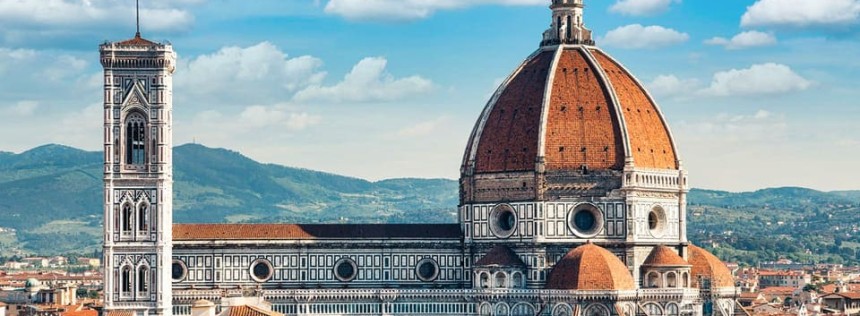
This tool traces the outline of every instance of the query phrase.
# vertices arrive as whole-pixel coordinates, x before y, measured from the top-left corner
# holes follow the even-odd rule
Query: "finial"
[[[140,17],[139,4],[139,0],[136,0],[136,33],[135,37],[138,38],[140,38],[141,37],[140,32]]]

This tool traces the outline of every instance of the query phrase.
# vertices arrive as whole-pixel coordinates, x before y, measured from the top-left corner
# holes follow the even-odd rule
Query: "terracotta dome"
[[[667,246],[659,245],[653,249],[649,255],[644,262],[642,266],[670,266],[674,267],[681,266],[689,266],[691,265],[677,254],[677,253]]]
[[[526,171],[536,171],[536,163],[542,163],[546,171],[587,169],[592,170],[622,170],[628,160],[634,167],[656,169],[679,169],[678,159],[670,131],[657,105],[640,82],[618,62],[597,47],[584,45],[556,45],[542,48],[528,58],[501,86],[486,106],[473,131],[464,156],[464,172],[471,174]]]
[[[716,288],[721,288],[734,287],[733,277],[727,266],[719,259],[708,251],[690,244],[688,247],[689,252],[687,261],[692,265],[691,274],[692,272],[692,281],[693,287],[700,287],[699,278],[709,278],[711,283],[711,287]]]
[[[628,269],[616,255],[601,247],[588,243],[570,251],[555,265],[550,273],[545,286],[547,289],[570,290],[635,290],[635,283]]]

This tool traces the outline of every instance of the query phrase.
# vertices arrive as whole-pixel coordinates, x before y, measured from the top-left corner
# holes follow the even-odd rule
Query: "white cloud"
[[[674,3],[680,3],[682,0],[616,0],[618,1],[609,8],[610,12],[619,13],[619,14],[635,16],[646,16],[664,12]]]
[[[860,21],[860,0],[759,0],[747,8],[741,19],[741,25],[745,27],[770,26],[804,27],[827,26],[836,26],[854,24]]]
[[[709,87],[700,91],[702,94],[714,96],[724,96],[770,94],[775,94],[801,90],[805,90],[811,86],[812,82],[802,77],[796,73],[789,67],[785,65],[772,63],[757,64],[745,69],[734,69],[716,73]]]
[[[291,130],[302,130],[308,127],[316,124],[320,121],[320,117],[303,112],[299,113],[285,111],[274,106],[270,107],[261,106],[257,105],[248,107],[239,114],[239,120],[240,126],[245,127],[259,128],[264,127],[282,127]]]
[[[32,115],[39,106],[39,102],[35,101],[28,100],[26,101],[22,101],[18,102],[10,108],[10,113],[19,116],[28,116]]]
[[[515,6],[548,5],[548,0],[329,0],[324,9],[326,13],[340,16],[352,20],[413,20],[427,18],[438,10],[457,9],[479,5],[508,5]]]
[[[734,50],[756,47],[768,46],[776,44],[777,40],[773,34],[756,31],[746,31],[736,35],[730,39],[728,39],[721,37],[715,37],[705,41],[705,44],[711,45],[722,46],[727,49]]]
[[[608,46],[612,46],[627,49],[646,49],[663,47],[681,43],[689,40],[689,35],[678,31],[660,26],[643,26],[639,24],[632,24],[617,28],[608,32],[601,42]]]
[[[673,97],[683,95],[696,88],[699,84],[697,80],[693,79],[681,79],[674,75],[659,75],[650,82],[646,84],[650,93],[657,97]]]
[[[429,135],[439,130],[440,126],[441,127],[449,121],[448,117],[443,116],[434,119],[416,123],[412,125],[403,128],[396,132],[396,136],[406,138],[425,136]]]
[[[316,101],[327,101],[337,103],[352,102],[392,101],[428,92],[434,87],[432,82],[419,76],[413,76],[402,78],[397,78],[386,72],[387,60],[381,57],[370,57],[362,60],[354,66],[341,82],[332,86],[312,85],[296,93],[294,100],[299,102]]]
[[[55,32],[69,32],[73,30],[95,30],[102,29],[107,25],[115,27],[119,25],[133,27],[135,23],[135,9],[133,3],[120,0],[44,0],[32,1],[10,0],[0,0],[0,25],[3,29],[0,34],[6,33],[6,37],[19,32],[33,32],[40,34]],[[160,0],[156,1],[141,1],[141,29],[152,31],[178,31],[188,29],[194,20],[193,14],[181,6],[198,2],[199,1],[173,1]]]
[[[319,85],[327,74],[320,69],[323,64],[322,60],[311,56],[303,56],[292,58],[269,42],[262,42],[253,46],[243,48],[234,46],[225,47],[214,53],[197,57],[180,65],[175,78],[178,101],[199,103],[203,101],[235,106],[245,106],[249,101],[255,103],[276,103],[290,98],[295,91],[313,85]]]

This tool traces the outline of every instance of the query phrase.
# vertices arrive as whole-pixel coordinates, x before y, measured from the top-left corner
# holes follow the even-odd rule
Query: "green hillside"
[[[174,218],[176,222],[288,222],[311,223],[433,223],[456,222],[457,181],[442,179],[394,179],[375,182],[309,170],[256,162],[234,151],[208,148],[200,145],[184,145],[175,148]],[[857,262],[856,248],[860,248],[860,191],[823,192],[802,188],[777,188],[741,193],[694,189],[689,193],[688,234],[693,242],[714,250],[721,258],[750,264],[785,257],[802,261]],[[45,145],[20,154],[0,152],[0,229],[0,256],[23,251],[41,254],[73,252],[88,253],[99,248],[101,235],[102,159],[100,152],[89,152],[58,145]]]

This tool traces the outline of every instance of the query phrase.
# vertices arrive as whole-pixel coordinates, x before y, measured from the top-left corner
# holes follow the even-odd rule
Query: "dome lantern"
[[[553,0],[550,7],[552,10],[552,22],[549,28],[544,32],[541,46],[550,46],[562,44],[573,44],[594,45],[592,31],[586,28],[583,20],[584,0]]]

